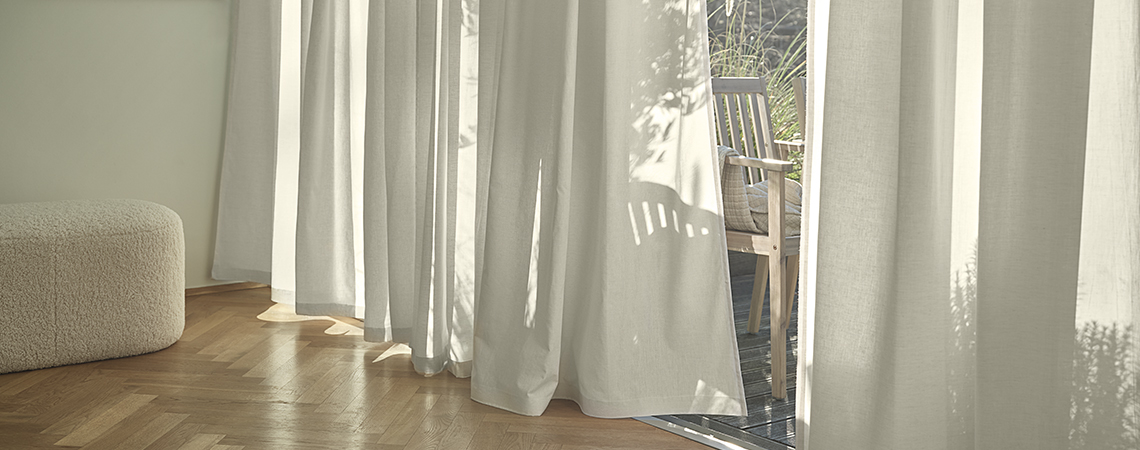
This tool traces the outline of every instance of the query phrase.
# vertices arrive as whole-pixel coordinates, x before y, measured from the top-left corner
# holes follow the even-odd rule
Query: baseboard
[[[185,289],[185,296],[187,297],[210,294],[268,287],[266,284],[251,282],[240,282],[236,283],[232,283],[219,285],[194,288]]]

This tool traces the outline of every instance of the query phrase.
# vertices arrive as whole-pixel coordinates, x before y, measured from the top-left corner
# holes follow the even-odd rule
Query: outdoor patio
[[[686,415],[674,416],[683,421],[768,448],[777,443],[789,447],[795,446],[795,395],[798,340],[797,330],[798,312],[798,300],[793,308],[787,335],[787,348],[788,400],[776,400],[771,397],[769,329],[769,315],[766,300],[760,332],[755,335],[746,333],[749,306],[754,276],[755,255],[730,251],[729,258],[733,298],[734,318],[749,416],[745,417],[703,415]]]

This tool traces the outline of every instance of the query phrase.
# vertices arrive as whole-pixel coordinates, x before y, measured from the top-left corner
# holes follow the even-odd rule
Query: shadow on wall
[[[1140,393],[1137,354],[1133,327],[1089,321],[1075,331],[1075,347],[1073,363],[1073,383],[1070,415],[1069,448],[1075,450],[1134,450],[1140,447]],[[950,341],[950,402],[952,426],[952,443],[974,442],[974,368],[972,362],[976,351],[975,328],[975,314],[977,278],[977,250],[975,245],[974,256],[965,269],[959,272],[951,300],[952,324],[952,337]]]

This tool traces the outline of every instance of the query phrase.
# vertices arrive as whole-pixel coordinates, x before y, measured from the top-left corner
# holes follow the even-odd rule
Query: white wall
[[[186,287],[219,284],[209,277],[216,219],[216,204],[222,143],[230,19],[230,0],[0,0],[0,203],[87,198],[137,198],[167,205],[183,218],[186,241]]]

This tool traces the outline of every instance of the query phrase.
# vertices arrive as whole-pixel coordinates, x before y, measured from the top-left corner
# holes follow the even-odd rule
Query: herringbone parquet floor
[[[583,415],[573,402],[555,401],[542,417],[524,417],[470,401],[469,381],[444,374],[426,378],[413,372],[405,347],[363,342],[358,322],[348,319],[301,317],[271,303],[267,287],[263,288],[187,297],[187,327],[181,340],[168,349],[140,356],[41,370],[0,375],[0,448],[228,449],[411,448],[460,449],[600,449],[619,448],[698,449],[706,447],[636,421],[596,419]]]

